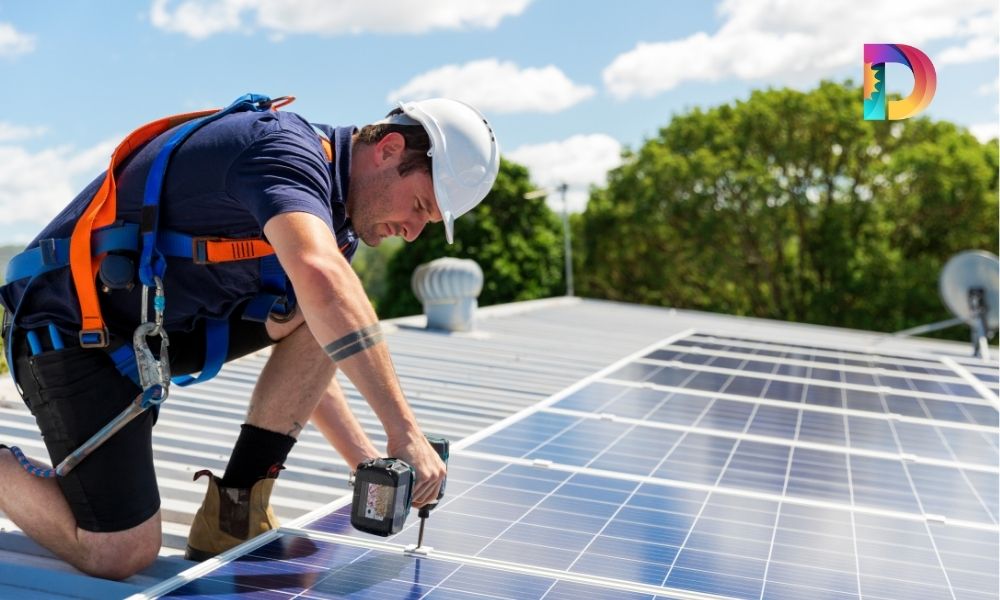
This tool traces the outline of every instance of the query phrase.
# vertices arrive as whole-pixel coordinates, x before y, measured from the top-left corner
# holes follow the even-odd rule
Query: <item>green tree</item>
[[[385,240],[375,248],[360,243],[351,265],[359,277],[373,306],[378,310],[378,300],[386,294],[388,264],[391,259],[403,246],[405,242],[400,238],[393,237]]]
[[[998,243],[998,142],[982,143],[961,127],[924,118],[892,122],[863,121],[859,87],[825,81],[809,92],[782,89],[753,92],[748,100],[679,115],[610,173],[607,187],[594,191],[580,225],[579,289],[587,296],[876,330],[896,330],[948,317],[935,288],[939,271],[950,255],[972,247],[995,251]]]
[[[440,257],[451,256],[476,260],[484,272],[484,287],[478,301],[482,305],[533,299],[556,295],[563,289],[561,227],[558,217],[547,207],[542,199],[528,200],[523,196],[533,188],[526,167],[502,159],[499,175],[493,189],[481,204],[456,222],[454,245],[447,244],[440,226],[430,225],[428,231],[393,255],[389,262],[385,291],[376,299],[380,318],[419,314],[422,308],[410,288],[411,275],[417,266]]]

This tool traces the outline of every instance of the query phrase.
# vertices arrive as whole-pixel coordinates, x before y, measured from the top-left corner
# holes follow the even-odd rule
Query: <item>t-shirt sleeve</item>
[[[292,212],[305,212],[319,217],[333,230],[330,206],[329,206],[332,181],[327,161],[318,142],[314,144],[299,131],[277,130],[266,134],[246,148],[231,165],[226,178],[226,194],[247,208],[262,228],[275,215]]]

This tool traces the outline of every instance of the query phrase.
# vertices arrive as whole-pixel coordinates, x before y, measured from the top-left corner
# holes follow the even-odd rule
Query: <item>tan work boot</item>
[[[280,467],[271,468],[266,478],[257,481],[250,489],[223,487],[220,479],[205,469],[195,474],[194,481],[205,475],[211,476],[205,498],[192,523],[185,554],[186,559],[200,562],[208,559],[262,533],[279,527],[279,523],[269,503],[269,498]]]

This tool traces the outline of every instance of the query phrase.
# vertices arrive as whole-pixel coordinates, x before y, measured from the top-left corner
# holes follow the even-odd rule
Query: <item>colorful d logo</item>
[[[864,120],[901,120],[915,115],[926,108],[935,94],[936,86],[936,72],[929,58],[920,50],[911,46],[900,44],[864,44],[864,101]],[[911,70],[914,80],[913,90],[909,96],[901,100],[888,101],[886,97],[885,63],[901,63]]]

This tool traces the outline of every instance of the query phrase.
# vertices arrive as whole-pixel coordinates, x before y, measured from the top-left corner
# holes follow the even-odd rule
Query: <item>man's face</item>
[[[388,139],[393,136],[403,139],[397,134],[390,134],[375,146],[376,156],[372,159],[371,168],[352,172],[348,197],[348,210],[354,229],[363,242],[370,246],[377,246],[387,237],[397,235],[409,242],[417,239],[427,222],[440,222],[442,217],[435,200],[432,180],[428,173],[413,170],[403,177],[399,176],[397,168],[400,161],[402,146]]]

